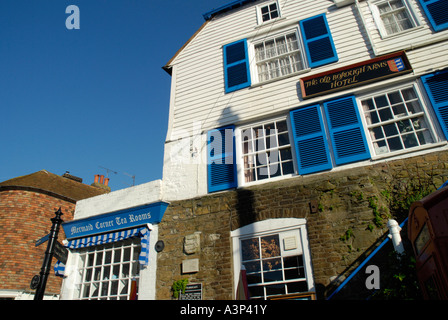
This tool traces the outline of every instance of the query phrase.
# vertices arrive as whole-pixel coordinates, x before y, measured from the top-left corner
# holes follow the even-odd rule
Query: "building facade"
[[[448,178],[448,117],[448,63],[445,57],[448,41],[448,19],[442,13],[447,7],[446,1],[436,0],[249,0],[232,2],[204,14],[205,23],[164,67],[171,77],[170,113],[164,154],[163,179],[78,202],[73,222],[65,225],[70,253],[61,298],[69,299],[174,299],[173,287],[188,280],[191,291],[180,298],[234,299],[242,295],[238,290],[242,273],[246,275],[251,299],[308,298],[326,299],[377,245],[387,232],[386,223],[391,216],[402,222],[407,215],[404,204],[420,192],[427,193],[443,184]]]
[[[167,247],[158,260],[159,299],[170,298],[170,281],[185,278],[202,285],[205,299],[230,299],[235,298],[241,267],[245,266],[251,298],[285,297],[304,292],[316,293],[319,299],[325,298],[375,246],[376,242],[386,231],[387,217],[405,218],[398,215],[391,194],[397,198],[415,188],[434,188],[441,185],[447,177],[446,163],[448,64],[445,58],[448,35],[448,19],[442,13],[447,7],[446,1],[391,0],[265,1],[236,1],[204,14],[205,23],[179,52],[164,67],[172,78],[169,126],[165,146],[164,191],[171,202],[158,233],[175,245]],[[197,250],[186,252],[180,244],[195,236],[199,238]],[[196,269],[184,272],[182,262],[196,261]]]
[[[0,299],[33,299],[35,291],[30,288],[31,279],[40,272],[44,258],[47,242],[38,245],[38,240],[45,237],[49,233],[52,222],[49,220],[55,217],[55,213],[60,207],[63,214],[61,219],[68,221],[72,220],[75,209],[76,201],[105,193],[106,190],[83,184],[82,180],[69,174],[59,176],[44,170],[35,173],[11,179],[0,183],[0,228],[2,236],[0,240]],[[44,299],[58,299],[61,287],[62,279],[53,273],[49,275]],[[59,240],[66,238],[62,229],[59,235]],[[56,265],[57,259],[53,258],[52,265]]]

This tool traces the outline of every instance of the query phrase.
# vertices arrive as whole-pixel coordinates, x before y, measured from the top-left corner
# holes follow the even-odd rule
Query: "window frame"
[[[139,285],[141,274],[141,267],[139,263],[139,254],[141,251],[141,237],[135,237],[110,243],[76,249],[72,252],[76,254],[76,277],[74,280],[74,295],[73,299],[78,300],[128,300],[131,292],[132,281],[136,280],[136,293],[138,294]],[[87,285],[93,285],[98,284],[98,296],[92,296],[92,290],[90,287],[88,296],[82,296]],[[117,294],[111,294],[111,285],[113,281],[118,281]],[[129,264],[128,274],[123,277],[123,266]],[[129,260],[124,260],[124,251],[130,249]],[[110,252],[110,263],[104,263],[106,258],[106,252]],[[106,289],[108,294],[100,294],[105,283],[107,283]],[[114,278],[114,267],[118,267],[119,276]],[[109,268],[110,280],[104,273],[105,268]],[[116,262],[115,258],[117,252],[120,252],[120,260]],[[120,294],[120,289],[126,288],[126,294]],[[86,280],[87,273],[90,269],[91,272],[89,280]],[[88,260],[91,255],[94,259],[90,265]],[[101,253],[102,262],[97,263],[97,260]],[[133,268],[137,268],[135,274],[132,273]],[[100,279],[93,279],[98,275]],[[124,280],[128,284],[123,286]]]
[[[434,122],[435,117],[432,109],[428,107],[428,102],[426,97],[420,89],[420,88],[416,81],[404,83],[375,91],[369,91],[369,92],[356,97],[357,102],[366,137],[371,154],[373,160],[381,159],[404,154],[408,154],[439,146],[441,141],[439,132],[435,126],[439,125]],[[382,127],[381,123],[390,124],[398,122],[401,118],[395,118],[385,121],[381,121],[377,124],[368,124],[366,119],[365,112],[363,108],[362,101],[370,98],[371,99],[378,96],[385,95],[398,91],[409,89],[409,88],[413,88],[421,107],[422,111],[413,115],[407,115],[401,119],[407,120],[416,117],[422,117],[426,122],[428,131],[433,141],[425,144],[409,148],[405,148],[395,151],[391,151],[381,154],[377,154],[369,129],[373,127]]]
[[[411,32],[421,25],[421,23],[417,17],[416,12],[411,3],[407,0],[397,0],[402,2],[407,13],[409,17],[412,27],[401,31],[388,34],[379,10],[378,6],[385,3],[389,3],[391,1],[396,1],[394,0],[372,0],[368,2],[369,6],[376,25],[381,36],[384,39],[396,36],[399,36],[404,33]]]
[[[283,254],[282,257],[293,256],[301,249],[306,285],[307,283],[308,292],[315,292],[314,282],[310,250],[306,223],[306,219],[300,218],[280,218],[276,219],[269,219],[253,223],[230,232],[231,236],[233,249],[234,281],[234,289],[237,290],[242,262],[241,241],[257,237],[261,237],[279,234],[283,236],[288,235],[296,234],[298,237],[300,248],[296,248],[297,251],[292,251],[291,254]],[[287,280],[283,280],[275,283],[287,283]],[[280,241],[281,245],[284,245],[283,241]],[[264,299],[266,299],[266,294],[264,294]]]
[[[267,119],[239,127],[235,131],[235,136],[237,160],[237,165],[238,187],[263,183],[296,176],[297,171],[294,146],[292,141],[289,117],[286,114],[285,116]],[[278,164],[281,166],[282,163],[291,162],[292,166],[292,172],[262,179],[256,179],[252,181],[246,181],[244,157],[247,155],[256,157],[257,154],[263,153],[263,151],[259,151],[254,149],[250,152],[246,154],[243,149],[245,133],[244,132],[245,130],[257,128],[257,127],[266,125],[267,124],[281,122],[285,121],[287,129],[286,133],[288,137],[289,143],[281,146],[279,144],[278,135],[278,131],[275,133],[277,145],[275,148],[264,149],[267,151],[278,150],[278,160],[273,164]],[[284,162],[281,161],[281,156],[280,151],[288,148],[290,149],[291,159],[288,159]],[[257,166],[257,165],[253,167],[256,172]],[[285,130],[279,133],[285,134]],[[268,136],[271,137],[275,135],[271,134]],[[252,143],[256,140],[252,138]],[[269,158],[267,155],[268,161],[269,163]],[[255,176],[257,176],[255,171]]]
[[[309,71],[310,69],[308,62],[308,58],[306,54],[306,50],[303,44],[300,28],[298,26],[294,26],[276,33],[272,35],[260,37],[251,41],[249,46],[250,66],[250,70],[252,81],[252,86],[261,85],[279,80],[285,79],[294,76],[304,73]],[[290,56],[295,52],[299,52],[301,56],[302,69],[296,71],[276,77],[265,80],[260,80],[260,75],[258,69],[258,65],[261,63],[276,60],[280,58]],[[265,44],[270,41],[277,39],[281,37],[286,37],[294,33],[297,39],[297,44],[298,48],[294,51],[278,55],[268,59],[264,59],[261,61],[257,61],[257,54],[256,47],[261,44]],[[278,67],[281,69],[281,66]]]
[[[261,4],[256,7],[257,17],[257,21],[258,25],[261,25],[274,22],[282,17],[280,8],[279,4],[277,0],[266,3],[262,4]],[[262,9],[266,7],[268,7],[273,4],[275,4],[276,5],[277,17],[273,18],[270,17],[269,20],[263,21],[263,16]],[[271,12],[269,9],[269,16],[271,16]]]

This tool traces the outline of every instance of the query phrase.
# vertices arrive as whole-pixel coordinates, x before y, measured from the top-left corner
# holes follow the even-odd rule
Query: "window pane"
[[[403,102],[400,94],[397,90],[396,92],[389,93],[388,96],[389,100],[391,104],[395,104]]]
[[[285,284],[273,284],[275,285],[270,285],[265,287],[266,289],[266,295],[277,295],[286,294],[286,291]]]
[[[263,270],[264,272],[269,271],[277,270],[282,268],[282,262],[281,258],[276,258],[272,259],[267,259],[263,260]]]
[[[390,151],[397,151],[403,149],[403,147],[402,145],[399,137],[394,137],[396,138],[387,139],[387,141]]]
[[[400,133],[404,133],[408,132],[413,131],[413,128],[411,123],[409,119],[407,119],[397,122],[397,123]]]
[[[272,271],[266,272],[263,274],[264,278],[264,282],[271,282],[278,281],[282,281],[283,279],[282,271],[280,270],[278,271]]]
[[[300,281],[300,282],[296,282],[290,283],[287,284],[288,293],[295,293],[304,292],[308,291],[307,281]]]
[[[375,153],[378,154],[384,154],[389,152],[387,145],[385,140],[381,140],[374,143]]]
[[[290,162],[282,163],[282,171],[283,175],[295,173],[294,172],[293,162],[291,160]]]
[[[416,137],[414,133],[409,133],[411,134],[407,134],[402,137],[404,142],[405,148],[409,148],[414,147],[419,145]]]
[[[264,296],[264,287],[262,286],[252,286],[248,288],[250,289],[249,290],[250,296],[252,299],[255,298],[263,298]]]
[[[258,259],[260,258],[259,249],[259,242],[258,238],[253,238],[251,239],[243,240],[241,241],[242,255],[242,260],[244,261]]]
[[[288,148],[280,150],[280,153],[281,161],[291,160],[292,159],[292,155],[291,148]]]
[[[389,107],[378,110],[378,111],[381,121],[385,121],[389,120],[393,118],[392,113]]]
[[[376,140],[384,138],[384,136],[383,131],[381,127],[376,127],[371,129],[371,136],[373,140]]]
[[[262,258],[278,257],[280,255],[279,236],[277,235],[272,235],[274,236],[261,237],[261,242]]]
[[[278,138],[279,142],[280,147],[281,146],[288,145],[290,143],[288,133],[286,132],[287,133],[279,134]]]
[[[384,131],[387,137],[390,137],[398,134],[398,131],[395,124],[393,124],[395,123],[383,126]]]

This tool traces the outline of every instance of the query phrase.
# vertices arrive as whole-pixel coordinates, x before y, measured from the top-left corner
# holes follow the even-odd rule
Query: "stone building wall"
[[[175,280],[188,279],[190,283],[203,283],[203,299],[233,299],[234,292],[230,232],[252,222],[278,218],[306,218],[315,285],[319,298],[324,298],[374,249],[380,239],[387,231],[386,222],[390,216],[401,222],[407,215],[406,209],[400,209],[409,201],[423,192],[433,191],[448,179],[448,151],[438,151],[392,161],[385,161],[372,165],[288,179],[171,203],[159,227],[159,239],[165,242],[165,249],[158,254],[157,299],[172,299],[171,286]],[[182,261],[199,259],[199,271],[182,274]],[[200,238],[199,246],[189,244],[184,246],[186,239]]]

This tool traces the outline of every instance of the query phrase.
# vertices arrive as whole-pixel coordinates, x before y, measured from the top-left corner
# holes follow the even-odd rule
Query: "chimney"
[[[62,177],[78,182],[82,183],[82,178],[74,176],[68,173],[70,172],[66,171],[67,172],[63,174]]]
[[[105,190],[109,192],[111,191],[111,189],[108,185],[110,179],[109,178],[105,178],[104,175],[100,175],[96,174],[94,179],[94,183],[93,183],[90,185],[104,190]]]

